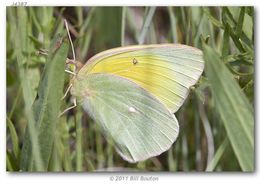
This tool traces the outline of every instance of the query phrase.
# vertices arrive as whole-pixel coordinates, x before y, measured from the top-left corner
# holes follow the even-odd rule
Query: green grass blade
[[[127,8],[126,11],[126,22],[128,23],[127,27],[128,25],[128,31],[132,33],[133,35],[133,39],[137,44],[138,40],[139,32],[137,28],[134,16],[134,13],[131,8]]]
[[[24,104],[25,102],[25,114],[28,120],[28,126],[26,132],[24,146],[21,154],[21,158],[20,167],[22,171],[28,169],[30,162],[29,164],[31,158],[35,160],[37,166],[36,167],[37,170],[43,170],[43,165],[39,149],[39,144],[37,136],[37,131],[35,125],[35,119],[31,108],[34,99],[33,96],[33,92],[30,83],[26,74],[26,69],[24,64],[28,62],[28,57],[24,53],[24,51],[27,51],[28,45],[28,35],[27,24],[28,20],[26,8],[20,6],[17,10],[17,16],[16,18],[17,26],[15,29],[16,35],[15,44],[14,42],[17,59],[17,64],[19,71],[19,77],[21,82]],[[31,142],[31,149],[28,148],[29,142]],[[29,149],[32,153],[27,154]],[[18,22],[18,17],[20,18]]]
[[[171,148],[169,149],[167,154],[168,154],[167,158],[169,169],[169,171],[176,171],[177,170],[176,167],[177,169],[177,164],[175,163],[177,163],[174,158],[173,152],[173,148]]]
[[[224,34],[223,38],[222,51],[222,56],[224,59],[227,55],[228,57],[229,51],[229,46],[230,34],[229,27],[225,26]]]
[[[171,26],[172,36],[173,43],[178,43],[178,39],[177,26],[178,26],[177,24],[177,20],[173,11],[173,7],[168,7],[168,11],[169,13]]]
[[[83,20],[83,8],[85,7],[75,7],[75,11],[77,16],[78,24],[77,22],[78,26],[82,26]]]
[[[22,88],[20,85],[19,88],[17,92],[17,94],[14,101],[12,106],[8,115],[8,118],[11,120],[14,113],[15,109],[17,109],[17,104],[21,98]]]
[[[96,149],[97,163],[97,167],[95,168],[99,169],[104,168],[105,158],[105,154],[103,150],[103,145],[102,140],[103,140],[100,128],[99,128],[97,123],[95,123],[95,129],[96,137],[95,135]]]
[[[212,131],[210,123],[207,115],[203,104],[200,102],[198,107],[199,113],[203,126],[204,129],[207,142],[207,165],[212,161],[214,154],[214,140]]]
[[[19,169],[16,163],[17,161],[16,159],[11,152],[7,151],[6,152],[6,170],[9,171],[19,171]]]
[[[252,26],[253,28],[253,23],[252,21],[245,13],[241,12],[243,17],[238,18],[238,21],[242,21],[242,19],[244,20],[242,25],[238,25],[242,23],[237,22],[232,13],[231,14],[231,10],[235,11],[238,8],[236,7],[223,7],[222,14],[222,21],[224,25],[228,25],[233,29],[231,30],[230,30],[232,35],[231,35],[232,37],[236,36],[237,38],[241,37],[240,38],[237,42],[243,42],[243,43],[248,45],[248,47],[253,48],[253,37],[251,40],[251,35],[253,35],[253,31]],[[239,36],[238,37],[236,30],[240,27],[241,27],[241,31]],[[246,34],[245,32],[244,30],[246,30]],[[236,41],[237,40],[233,41],[236,42]]]
[[[79,109],[78,109],[77,113],[75,117],[76,127],[76,171],[83,171],[83,166],[82,168],[83,162],[82,164],[83,160],[83,156],[82,153],[83,155],[82,142],[82,122],[81,120],[82,116],[82,111],[81,113]]]
[[[203,11],[208,18],[212,23],[212,24],[216,26],[216,27],[223,28],[223,27],[222,23],[212,16],[208,8],[203,8]]]
[[[50,159],[55,133],[56,125],[59,119],[60,105],[63,92],[63,88],[65,76],[65,62],[67,57],[69,45],[66,41],[62,43],[60,47],[56,48],[59,43],[61,38],[55,38],[52,43],[51,47],[49,51],[53,51],[49,57],[48,57],[44,73],[42,80],[39,85],[39,90],[38,92],[39,98],[34,104],[35,116],[39,132],[39,136],[40,148],[44,164],[44,168],[47,169],[49,160]]]
[[[97,7],[95,10],[95,17],[94,15],[95,21],[91,25],[95,31],[95,38],[100,38],[97,40],[95,40],[95,46],[96,52],[98,52],[107,49],[106,47],[112,48],[113,47],[119,47],[121,44],[121,26],[122,8],[120,7]]]
[[[125,32],[126,18],[126,11],[127,7],[122,7],[122,14],[121,29],[121,46],[124,46],[125,44]]]
[[[228,144],[228,138],[225,138],[225,139],[219,147],[216,152],[211,162],[207,165],[206,170],[207,171],[209,172],[214,170],[223,154]]]
[[[65,62],[67,57],[68,49],[68,43],[64,42],[59,46],[61,38],[56,37],[53,41],[49,51],[51,51],[48,57],[43,76],[42,80],[40,81],[38,93],[39,98],[35,101],[33,106],[35,122],[37,127],[38,137],[35,138],[39,140],[38,146],[43,162],[43,166],[40,170],[47,170],[50,157],[51,157],[52,150],[56,125],[59,119],[58,116],[60,108],[60,102],[62,94],[64,79]],[[24,149],[22,157],[28,157],[30,153],[30,143],[32,142],[25,141]],[[30,158],[27,158],[27,161],[24,162],[25,168],[29,169],[29,165],[31,162]],[[31,165],[32,170],[36,170],[37,162],[33,160],[32,167]],[[25,140],[30,140],[29,138],[25,138]]]
[[[234,43],[241,53],[247,52],[246,51],[241,41],[235,34],[235,32],[232,32],[232,28],[227,24],[225,26],[229,29],[230,33],[230,35]]]
[[[254,171],[254,124],[253,109],[248,100],[237,83],[234,79],[232,75],[221,60],[219,55],[215,51],[205,44],[203,45],[204,57],[206,63],[206,74],[210,82],[214,100],[216,104],[217,110],[220,115],[223,122],[233,149],[241,167],[243,171]]]
[[[94,15],[95,15],[96,8],[95,7],[91,7],[91,8],[88,13],[86,20],[82,23],[82,27],[80,29],[80,35],[87,31],[88,28],[92,20]]]
[[[11,138],[13,149],[14,154],[16,159],[19,159],[20,151],[19,144],[19,140],[17,135],[16,130],[11,120],[7,117],[7,126],[9,130]]]
[[[242,32],[244,20],[245,14],[245,7],[242,7],[240,11],[238,22],[237,26],[236,27],[236,31],[235,31],[237,36],[240,38]]]
[[[60,156],[59,151],[59,143],[58,145],[59,140],[57,138],[57,132],[55,138],[54,142],[51,156],[50,161],[48,168],[48,171],[54,172],[58,172],[62,171],[62,168],[61,164],[62,165]]]
[[[84,22],[79,21],[79,24],[83,26],[80,26],[79,35],[80,37],[75,41],[79,43],[74,46],[78,46],[75,48],[79,48],[75,51],[80,50],[80,53],[77,53],[78,60],[82,62],[85,60],[87,55],[90,43],[92,37],[92,33],[93,29],[91,25],[92,24],[91,22],[93,19],[93,15],[95,15],[95,12],[96,8],[92,6],[87,15],[87,17],[84,21]]]
[[[139,44],[143,44],[148,30],[150,25],[152,21],[152,19],[156,9],[156,7],[153,7],[149,8],[149,10],[145,19],[143,25],[141,32],[139,36],[138,42]]]
[[[202,137],[200,127],[200,116],[197,114],[195,114],[194,123],[195,142],[196,152],[195,156],[196,166],[196,170],[198,171],[202,171],[203,169],[202,153],[202,149],[201,145],[202,141],[201,139]],[[199,88],[195,91],[196,95],[196,104],[193,105],[194,110],[197,109],[197,105],[203,98],[200,97],[200,92],[198,90]],[[204,103],[204,100],[201,102]]]
[[[70,123],[72,123],[71,120],[68,121],[67,122],[65,117],[61,117],[61,119],[58,126],[57,131],[59,134],[59,136],[58,140],[60,140],[60,150],[61,148],[60,157],[61,157],[63,170],[66,171],[70,172],[73,171],[72,164],[72,157],[71,159],[72,153],[70,147],[70,138],[71,138],[69,130],[70,130],[69,127]]]
[[[113,150],[114,146],[113,141],[111,138],[108,138],[108,143],[106,148],[107,158],[107,167],[113,167],[114,165],[113,158],[114,158],[113,154]]]

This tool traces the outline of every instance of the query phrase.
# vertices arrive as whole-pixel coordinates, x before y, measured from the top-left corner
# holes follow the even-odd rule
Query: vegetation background
[[[128,170],[135,171],[254,171],[254,37],[254,7],[248,7],[18,7],[7,7],[6,42],[6,54],[7,62],[6,67],[7,85],[6,94],[7,103],[6,170],[11,171],[101,171],[111,170],[120,171]],[[182,107],[176,114],[180,125],[180,133],[177,140],[170,149],[159,156],[135,164],[131,164],[123,160],[116,152],[113,146],[105,140],[95,122],[88,117],[81,107],[72,110],[61,117],[57,117],[60,112],[71,105],[70,98],[60,101],[69,83],[70,75],[64,73],[66,57],[72,58],[72,54],[69,49],[69,41],[65,39],[61,42],[61,36],[67,36],[63,21],[64,17],[68,21],[71,35],[76,52],[76,59],[84,63],[93,55],[104,50],[120,46],[136,44],[167,43],[181,43],[202,49],[206,64],[206,68],[203,76]]]

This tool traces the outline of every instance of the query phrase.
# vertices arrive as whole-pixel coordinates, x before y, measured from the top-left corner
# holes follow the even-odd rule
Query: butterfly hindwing
[[[95,73],[77,77],[79,79],[73,84],[72,93],[83,106],[84,110],[100,125],[105,135],[112,138],[119,154],[126,160],[130,162],[134,162],[144,160],[150,157],[158,155],[170,148],[171,144],[177,139],[179,128],[178,122],[173,114],[155,97],[137,84],[125,78],[113,75],[101,73]]]

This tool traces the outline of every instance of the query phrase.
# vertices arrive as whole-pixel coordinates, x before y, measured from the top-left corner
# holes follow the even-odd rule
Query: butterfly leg
[[[76,107],[77,106],[76,99],[75,97],[73,100],[73,105],[70,107],[66,109],[61,113],[59,114],[59,118],[60,117],[65,113],[70,110]]]
[[[67,95],[72,86],[72,84],[70,84],[65,93],[61,100],[63,100]]]
[[[65,72],[70,73],[68,74],[76,75],[76,73],[69,70],[65,70]]]

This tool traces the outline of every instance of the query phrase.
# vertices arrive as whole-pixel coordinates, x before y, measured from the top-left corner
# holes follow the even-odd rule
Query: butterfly
[[[201,51],[196,48],[179,44],[155,44],[153,45],[138,45],[122,47],[107,50],[96,55],[89,59],[86,63],[71,80],[71,94],[76,100],[78,105],[82,105],[83,109],[93,118],[100,127],[105,137],[111,138],[119,155],[125,160],[132,163],[145,160],[151,157],[156,156],[169,149],[176,140],[179,132],[179,125],[174,113],[181,107],[188,95],[190,89],[199,79],[204,69],[204,63]]]

